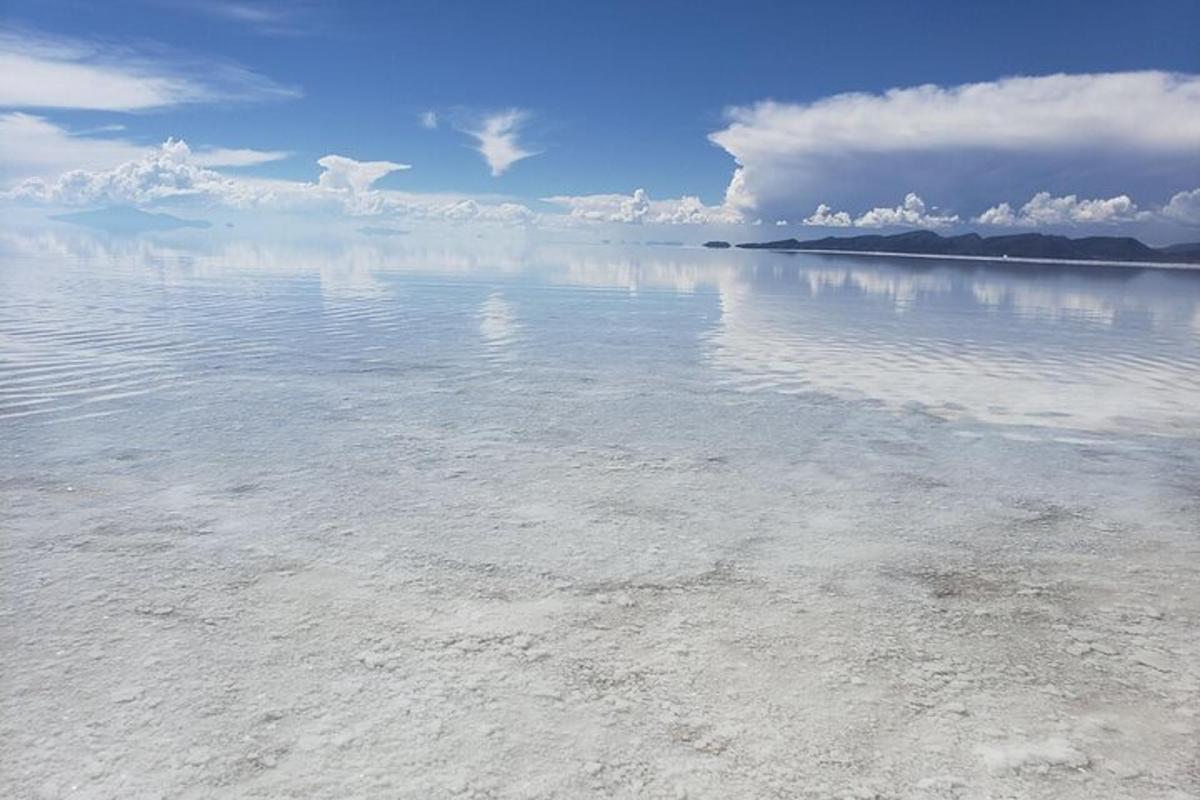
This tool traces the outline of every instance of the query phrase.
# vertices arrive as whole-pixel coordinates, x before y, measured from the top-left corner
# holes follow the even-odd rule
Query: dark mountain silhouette
[[[975,233],[946,237],[931,231],[922,230],[893,235],[869,235],[845,237],[829,237],[802,241],[794,238],[770,242],[738,244],[739,248],[810,251],[817,250],[847,252],[882,252],[921,255],[968,256],[988,258],[1017,258],[1160,263],[1200,263],[1200,243],[1187,243],[1158,248],[1151,247],[1134,238],[1100,236],[1079,238],[1033,233],[983,237]]]

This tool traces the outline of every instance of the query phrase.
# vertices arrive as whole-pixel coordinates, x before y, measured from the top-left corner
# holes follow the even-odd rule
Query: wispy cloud
[[[111,169],[127,162],[136,161],[154,152],[155,148],[135,143],[123,138],[97,135],[122,132],[122,126],[112,125],[77,131],[69,130],[43,117],[22,112],[0,113],[0,182],[33,177],[55,176],[72,170],[101,171]],[[244,148],[204,147],[189,153],[190,161],[200,167],[250,167],[286,158],[290,154],[285,151]]]
[[[282,2],[275,0],[184,0],[179,7],[222,20],[234,23],[258,34],[287,36],[313,33],[315,24],[314,15],[316,9],[312,3],[301,0]]]
[[[0,182],[31,177],[57,175],[69,170],[79,168],[90,170],[107,169],[128,161],[136,160],[152,150],[124,139],[76,134],[42,117],[21,112],[0,113]]]
[[[418,121],[421,126],[428,130],[434,130],[438,128],[439,124],[439,118],[437,113],[431,109],[418,114]]]
[[[105,43],[55,37],[24,30],[0,29],[0,108],[49,108],[116,111],[142,111],[195,103],[274,100],[298,97],[301,92],[233,63],[214,60],[202,61],[159,52],[137,52]]]
[[[286,7],[274,4],[258,2],[226,0],[192,0],[187,6],[212,15],[232,20],[256,24],[274,25],[286,21],[291,17],[291,13]]]
[[[463,131],[475,139],[477,143],[476,149],[482,155],[489,167],[493,176],[500,176],[518,161],[538,154],[537,151],[526,150],[517,140],[522,128],[529,118],[529,112],[514,108],[485,117],[479,125],[471,127],[464,127]]]
[[[200,166],[211,167],[250,167],[281,160],[289,157],[290,153],[286,151],[270,150],[261,150],[246,148],[202,148],[193,153],[193,161]]]

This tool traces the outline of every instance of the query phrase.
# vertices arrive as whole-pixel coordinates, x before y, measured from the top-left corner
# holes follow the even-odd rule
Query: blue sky
[[[103,66],[145,79],[180,78],[206,90],[146,108],[77,108],[89,102],[68,98],[55,107],[39,107],[20,86],[0,98],[0,113],[21,114],[63,129],[70,144],[88,138],[149,147],[176,136],[192,148],[242,148],[287,155],[250,166],[209,165],[223,174],[313,182],[326,155],[412,166],[382,174],[368,188],[517,202],[537,213],[582,206],[540,202],[551,196],[624,195],[637,210],[636,188],[655,200],[697,195],[706,208],[725,204],[736,160],[745,161],[750,201],[728,215],[699,213],[700,218],[797,222],[826,202],[828,220],[843,210],[855,221],[874,208],[924,208],[915,221],[957,218],[946,227],[964,225],[1006,202],[1015,215],[1039,192],[1080,202],[1128,196],[1137,209],[1104,224],[1165,231],[1163,219],[1136,218],[1200,186],[1200,99],[1191,86],[1033,86],[1052,115],[1065,90],[1096,102],[1159,93],[1146,104],[1145,126],[1184,125],[1173,142],[1070,141],[1090,129],[1076,103],[1077,126],[1024,152],[1013,152],[1009,143],[947,140],[942,144],[864,145],[856,132],[841,131],[848,144],[751,153],[729,137],[730,110],[770,100],[800,109],[848,92],[876,95],[896,88],[994,83],[1010,76],[1094,75],[1148,71],[1187,78],[1200,72],[1200,4],[1193,2],[920,3],[607,3],[281,3],[226,0],[92,2],[4,0],[5,47],[21,56]],[[469,132],[509,109],[517,110],[510,143],[530,154],[493,174]],[[42,170],[0,163],[0,175],[8,184],[71,166],[67,145]],[[767,120],[760,112],[748,125],[779,137],[806,135],[807,120]],[[962,108],[947,126],[988,125],[989,106]],[[613,198],[596,202],[597,216],[628,217]],[[864,112],[903,126],[883,108],[844,106],[847,116]],[[95,151],[80,168],[109,170]],[[946,164],[956,173],[939,182],[930,178]],[[419,118],[432,110],[439,124],[427,129]],[[1095,108],[1099,129],[1109,109]],[[884,219],[904,224],[904,212]],[[1190,213],[1190,194],[1179,207]]]

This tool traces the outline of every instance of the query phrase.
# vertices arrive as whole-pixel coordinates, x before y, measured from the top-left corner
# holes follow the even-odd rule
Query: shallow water
[[[217,368],[230,375],[247,368],[285,374],[305,368],[309,385],[345,373],[411,369],[422,360],[464,375],[502,363],[522,370],[503,377],[536,381],[548,364],[571,373],[594,370],[615,381],[662,369],[722,391],[817,392],[893,407],[922,405],[935,414],[1011,425],[1191,435],[1200,419],[1200,277],[1198,271],[1020,265],[640,247],[552,247],[466,251],[331,246],[328,251],[220,245],[213,252],[120,247],[58,255],[26,240],[33,252],[7,254],[3,276],[4,392],[0,418],[53,425],[77,415],[135,413],[139,396],[168,392],[178,379],[222,387],[206,373]]]
[[[1179,797],[1200,791],[1195,743],[1200,658],[1194,633],[1200,594],[1200,271],[990,264],[649,247],[341,242],[279,245],[183,238],[114,239],[64,233],[5,236],[0,258],[0,363],[5,685],[0,748],[9,796],[624,796]]]

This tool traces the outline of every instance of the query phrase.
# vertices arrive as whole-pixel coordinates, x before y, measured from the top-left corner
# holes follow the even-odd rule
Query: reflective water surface
[[[1199,794],[1200,639],[1200,272],[810,256],[662,247],[376,240],[265,243],[204,231],[157,238],[107,238],[64,229],[0,234],[0,647],[0,794],[8,797],[603,798],[1177,798]]]
[[[845,399],[1007,425],[1191,435],[1200,419],[1200,272],[1023,265],[698,250],[666,247],[349,245],[299,246],[231,242],[196,248],[60,235],[9,239],[4,258],[0,328],[5,379],[0,418],[41,423],[131,411],[142,394],[178,392],[241,369],[381,372],[411,368],[415,362],[471,371],[502,360],[514,367],[638,371],[654,363],[701,383],[753,392],[825,392]]]

